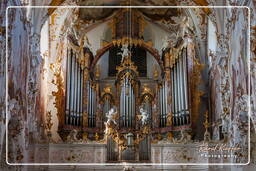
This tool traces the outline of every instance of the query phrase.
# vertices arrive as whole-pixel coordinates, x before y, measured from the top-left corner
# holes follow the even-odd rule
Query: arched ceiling
[[[78,6],[120,6],[124,5],[139,6],[177,6],[179,5],[177,1],[175,0],[78,0],[76,1]],[[172,15],[174,15],[179,11],[176,9],[144,9],[146,8],[140,10],[147,16],[147,17],[157,19],[159,18],[156,16],[161,16],[161,18],[166,18]],[[108,9],[102,9],[102,11],[98,11],[97,16],[97,17],[102,18],[107,16],[107,14],[111,14],[114,10]],[[49,4],[49,6],[58,6],[67,0],[52,0]],[[196,5],[203,6],[207,6],[208,2],[205,0],[193,0],[193,1]],[[47,11],[49,15],[53,13],[56,8],[52,8]],[[209,14],[211,10],[207,9],[203,9],[205,13]],[[103,13],[100,12],[104,11],[103,12]]]

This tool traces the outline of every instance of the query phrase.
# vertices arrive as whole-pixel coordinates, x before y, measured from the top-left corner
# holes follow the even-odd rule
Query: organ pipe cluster
[[[133,127],[135,123],[134,124],[135,116],[135,96],[133,88],[129,78],[127,77],[125,77],[121,86],[120,104],[120,126],[123,127]]]
[[[83,72],[85,72],[81,69],[81,65],[78,62],[76,56],[76,55],[72,50],[68,50],[67,61],[67,67],[66,96],[66,113],[65,111],[66,116],[65,123],[71,125],[79,126],[82,125],[83,101],[82,95],[83,93]]]
[[[67,61],[66,92],[66,101],[65,124],[70,125],[78,126],[82,126],[83,118],[82,114],[86,112],[88,115],[88,127],[95,127],[96,125],[96,120],[95,116],[96,110],[96,93],[91,80],[88,80],[85,84],[84,81],[84,72],[87,72],[81,68],[83,68],[81,64],[79,63],[77,54],[73,52],[72,48],[71,50],[68,50]],[[83,111],[83,94],[84,86],[86,86],[87,94],[88,102],[87,106],[87,110],[88,111]]]
[[[172,86],[171,84],[172,100],[172,109],[171,109],[173,116],[173,125],[176,126],[186,125],[190,123],[190,118],[188,106],[188,84],[187,77],[188,73],[187,66],[187,51],[185,47],[182,52],[174,66],[171,70],[171,80]]]
[[[159,92],[159,101],[160,117],[160,127],[164,127],[166,126],[167,116],[167,110],[168,112],[167,105],[167,96],[168,98],[167,92],[168,88],[166,84],[168,83],[164,82],[162,86],[160,87]]]

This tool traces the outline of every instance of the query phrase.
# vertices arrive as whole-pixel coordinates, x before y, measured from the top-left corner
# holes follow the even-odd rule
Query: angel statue
[[[182,20],[179,24],[179,30],[177,36],[177,38],[182,37],[180,38],[184,38],[185,34],[188,33],[189,33],[189,31],[193,32],[193,28],[190,26],[189,22],[189,18],[185,16],[184,16]]]
[[[164,40],[163,38],[162,46],[161,50],[164,51],[169,47],[169,43],[170,39],[168,36],[165,36]]]
[[[115,107],[112,108],[106,113],[107,121],[106,123],[110,125],[111,124],[111,120],[114,124],[117,124],[115,120],[117,115],[117,112]]]
[[[122,45],[121,51],[123,52],[120,52],[117,54],[122,56],[121,63],[124,61],[125,57],[129,56],[129,53],[128,44],[123,44],[125,45]]]
[[[147,123],[148,119],[148,113],[142,108],[144,107],[140,107],[140,110],[139,108],[141,115],[139,115],[139,117],[142,123],[142,125],[145,125]]]
[[[81,63],[85,66],[88,65],[89,58],[88,57],[84,51],[84,48],[87,47],[89,49],[91,49],[91,45],[88,38],[86,34],[81,35],[79,39],[77,33],[78,32],[76,32],[74,28],[72,29],[71,30],[72,33],[72,30],[75,36],[75,38],[74,38],[71,36],[69,36],[69,44],[72,49],[79,55]]]
[[[174,48],[174,47],[177,43],[176,36],[177,35],[173,33],[169,35],[166,35],[162,42],[162,45],[161,50],[164,51],[169,48]]]

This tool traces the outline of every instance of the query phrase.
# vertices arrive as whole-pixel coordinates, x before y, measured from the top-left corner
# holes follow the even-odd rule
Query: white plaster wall
[[[164,40],[166,36],[169,36],[169,33],[165,31],[158,26],[154,24],[150,23],[147,23],[147,27],[146,25],[145,29],[149,29],[149,32],[151,32],[151,39],[153,43],[153,47],[159,51],[160,57],[162,54],[161,48],[163,44],[163,40]]]
[[[208,32],[207,30],[208,34],[208,49],[215,52],[217,48],[217,43],[216,32],[216,28],[213,23],[209,18],[208,20]]]
[[[92,48],[91,48],[93,55],[96,55],[97,51],[97,50],[101,48],[101,42],[104,38],[104,35],[105,31],[107,28],[108,27],[107,22],[104,22],[88,32],[86,34],[88,38]]]

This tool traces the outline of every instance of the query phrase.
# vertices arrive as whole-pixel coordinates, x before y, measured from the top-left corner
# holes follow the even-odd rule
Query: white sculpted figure
[[[169,42],[170,40],[168,36],[166,36],[163,40],[163,42],[161,50],[164,51],[169,47]]]
[[[123,44],[125,45],[122,45],[121,51],[123,52],[121,53],[122,52],[118,53],[118,54],[122,56],[121,63],[124,61],[125,57],[129,56],[129,53],[128,44]]]
[[[144,125],[147,123],[148,118],[148,114],[141,106],[140,109],[140,114],[141,112],[140,118],[143,126]]]
[[[182,20],[179,25],[179,30],[177,36],[178,36],[177,38],[179,37],[184,38],[185,34],[189,32],[189,31],[193,32],[193,28],[190,26],[189,22],[189,18],[185,16],[184,16]]]
[[[107,119],[107,124],[110,124],[112,120],[114,124],[117,124],[115,120],[115,119],[117,112],[115,108],[114,107],[110,109],[106,114],[106,116],[108,120]]]
[[[173,33],[169,35],[166,35],[164,39],[163,40],[161,50],[164,51],[168,48],[173,48],[177,43],[176,36],[177,35]]]

